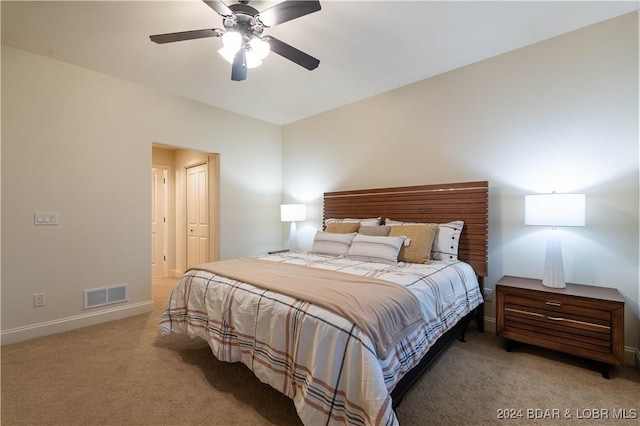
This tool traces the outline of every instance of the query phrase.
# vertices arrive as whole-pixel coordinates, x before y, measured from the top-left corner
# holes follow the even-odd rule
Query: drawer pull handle
[[[555,321],[563,321],[564,319],[565,318],[557,317],[546,316],[547,319]]]
[[[560,307],[561,305],[561,303],[556,302],[546,301],[545,304],[551,306]]]

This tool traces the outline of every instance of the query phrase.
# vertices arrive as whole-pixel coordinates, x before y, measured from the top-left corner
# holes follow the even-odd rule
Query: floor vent
[[[107,287],[84,290],[84,309],[88,309],[112,304],[124,302],[128,300],[128,284],[121,284]]]

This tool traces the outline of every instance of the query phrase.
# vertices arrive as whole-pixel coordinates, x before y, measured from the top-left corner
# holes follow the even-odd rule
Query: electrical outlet
[[[46,305],[45,293],[37,293],[39,294],[34,294],[33,299],[34,308],[35,307],[42,307]]]
[[[492,301],[493,289],[485,288],[484,291],[484,300],[487,301]]]

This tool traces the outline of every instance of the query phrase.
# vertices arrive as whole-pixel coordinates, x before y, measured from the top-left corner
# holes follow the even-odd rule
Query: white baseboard
[[[484,321],[485,331],[486,332],[490,332],[494,334],[496,333],[496,322],[495,318],[489,317],[485,317]]]
[[[20,342],[26,340],[58,333],[92,325],[124,318],[149,312],[154,309],[154,302],[151,300],[143,302],[115,307],[110,309],[74,316],[6,330],[0,331],[0,345],[3,345]]]
[[[637,348],[633,348],[631,347],[625,346],[624,351],[624,362],[626,366],[636,366],[638,365],[636,361],[636,354],[638,350]]]

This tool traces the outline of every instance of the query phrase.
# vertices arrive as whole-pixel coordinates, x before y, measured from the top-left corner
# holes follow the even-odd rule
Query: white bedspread
[[[408,287],[419,299],[426,321],[405,339],[383,360],[378,359],[371,340],[352,323],[336,314],[309,303],[232,280],[205,271],[191,270],[181,278],[173,291],[159,326],[160,334],[183,333],[206,340],[215,355],[221,361],[245,363],[259,379],[293,399],[297,412],[305,425],[398,425],[389,395],[400,378],[416,364],[439,337],[482,302],[475,273],[468,264],[460,262],[434,262],[428,265],[412,264],[385,265],[303,253],[281,253],[260,258],[267,260],[329,269],[391,281]]]

